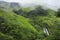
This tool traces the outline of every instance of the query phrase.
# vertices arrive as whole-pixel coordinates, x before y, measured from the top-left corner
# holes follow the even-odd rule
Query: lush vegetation
[[[8,11],[5,9],[0,9],[0,40],[60,40],[60,10],[57,11],[57,12],[53,10],[49,9],[43,9],[43,8],[39,6],[40,7],[36,7],[36,8],[32,10],[31,8],[20,8],[20,10],[15,11],[17,10]]]

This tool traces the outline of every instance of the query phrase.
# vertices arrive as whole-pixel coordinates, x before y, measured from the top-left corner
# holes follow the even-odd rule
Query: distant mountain
[[[9,9],[19,9],[20,7],[19,3],[14,2],[10,2],[0,1],[0,8]]]
[[[20,7],[19,3],[11,2],[10,5],[11,8],[15,9],[19,9]]]
[[[8,2],[0,1],[0,8],[5,8],[9,7],[9,3]]]

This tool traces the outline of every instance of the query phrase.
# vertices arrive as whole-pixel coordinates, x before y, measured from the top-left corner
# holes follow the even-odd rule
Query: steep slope
[[[6,39],[6,40],[10,40],[10,39],[9,39],[10,37],[13,38],[11,40],[13,39],[13,40],[33,40],[34,39],[34,40],[38,38],[36,38],[37,37],[37,34],[38,33],[37,30],[29,23],[28,19],[24,18],[23,16],[19,16],[19,15],[14,14],[13,12],[11,12],[10,13],[5,11],[6,11],[0,10],[0,32],[1,32],[1,35],[7,35],[9,38]],[[3,38],[4,36],[3,37],[2,36],[0,36],[0,39],[2,40],[1,37]],[[3,40],[5,40],[4,38]],[[2,33],[4,33],[2,34]],[[10,36],[10,37],[9,37]],[[11,36],[12,36],[12,37]]]

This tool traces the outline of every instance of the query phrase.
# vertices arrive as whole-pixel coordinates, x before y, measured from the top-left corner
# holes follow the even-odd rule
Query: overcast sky
[[[60,0],[5,0],[3,1],[12,2],[17,2],[23,5],[24,5],[31,4],[29,5],[34,4],[38,4],[46,6],[51,8],[56,9],[60,7]]]

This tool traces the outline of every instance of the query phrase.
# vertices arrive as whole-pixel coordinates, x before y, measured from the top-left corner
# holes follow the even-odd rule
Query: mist
[[[21,4],[22,6],[26,6],[37,5],[41,5],[55,10],[56,9],[60,8],[60,0],[0,0],[1,1],[13,2],[17,2]]]

